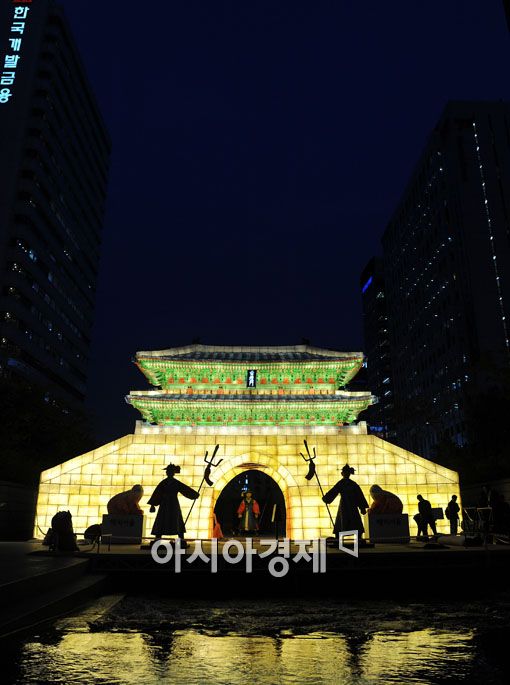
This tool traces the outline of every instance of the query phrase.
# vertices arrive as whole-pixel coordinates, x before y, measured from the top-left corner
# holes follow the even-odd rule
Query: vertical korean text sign
[[[23,39],[29,23],[32,0],[13,0],[12,5],[12,13],[7,42],[0,53],[0,106],[8,103],[15,93],[16,80],[22,61]]]

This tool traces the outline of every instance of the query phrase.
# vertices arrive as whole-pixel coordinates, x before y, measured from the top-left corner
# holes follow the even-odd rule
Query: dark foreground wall
[[[27,540],[33,538],[33,527],[35,514],[36,494],[36,489],[32,487],[0,480],[0,540]]]

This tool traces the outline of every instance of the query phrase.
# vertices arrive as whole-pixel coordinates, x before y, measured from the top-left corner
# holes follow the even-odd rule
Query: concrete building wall
[[[0,481],[0,540],[29,540],[32,536],[37,493],[36,488],[6,481]],[[39,538],[41,534],[39,530],[38,534]]]
[[[0,373],[22,375],[42,387],[61,404],[77,407],[85,398],[106,194],[110,149],[109,138],[63,11],[54,0],[39,0],[29,5],[23,34],[12,34],[13,12],[18,9],[11,2],[0,3],[0,45],[9,46],[8,37],[21,39],[18,65],[9,101],[0,105]]]
[[[387,330],[377,331],[378,310],[365,308],[366,327],[377,333],[378,340],[372,342],[372,364],[384,362],[378,347],[389,338],[393,400],[392,417],[396,443],[433,459],[438,445],[446,440],[463,447],[474,430],[466,408],[466,396],[487,383],[485,367],[488,361],[504,368],[508,366],[510,342],[510,208],[508,201],[510,190],[510,104],[505,102],[451,102],[445,108],[429,139],[398,205],[382,237],[385,303],[388,321]],[[371,390],[379,396],[382,388],[372,385]]]

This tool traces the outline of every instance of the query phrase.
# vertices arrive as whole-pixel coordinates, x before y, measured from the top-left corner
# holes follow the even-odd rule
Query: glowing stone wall
[[[164,478],[164,466],[171,462],[182,466],[178,478],[197,489],[204,473],[204,454],[207,449],[210,455],[216,443],[221,445],[215,459],[224,459],[219,467],[212,470],[213,487],[204,486],[187,525],[187,537],[192,538],[209,538],[212,532],[212,514],[216,501],[225,485],[238,474],[249,469],[258,469],[274,479],[283,492],[287,511],[287,536],[298,540],[331,535],[332,527],[315,478],[311,481],[306,481],[307,466],[301,457],[304,437],[317,451],[317,471],[325,492],[339,480],[341,467],[347,462],[357,470],[354,479],[361,487],[369,503],[369,487],[375,483],[397,494],[404,502],[404,512],[410,514],[411,534],[417,534],[412,516],[417,512],[417,495],[422,494],[435,507],[444,508],[453,494],[460,495],[457,473],[366,433],[366,424],[344,427],[178,427],[150,426],[138,422],[135,432],[41,473],[36,519],[35,534],[39,538],[50,526],[52,516],[59,510],[71,510],[75,531],[83,532],[89,525],[100,522],[108,501],[113,495],[141,482],[145,491],[141,504],[145,514],[145,534],[149,535],[156,514],[149,514],[147,501],[158,482]],[[192,501],[181,497],[181,507],[185,518]],[[438,522],[439,532],[449,532],[447,519]],[[330,508],[335,516],[338,504],[338,498]]]

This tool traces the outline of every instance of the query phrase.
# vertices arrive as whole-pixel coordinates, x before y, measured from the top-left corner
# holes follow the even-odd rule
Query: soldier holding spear
[[[358,530],[358,539],[361,540],[364,529],[360,514],[364,515],[369,506],[359,485],[349,478],[356,470],[346,463],[341,470],[342,477],[323,497],[323,501],[327,504],[331,503],[340,493],[340,502],[334,526],[334,532],[336,536],[341,531],[354,530]]]
[[[159,540],[163,535],[177,535],[181,540],[181,548],[188,547],[184,541],[185,525],[191,513],[194,503],[199,496],[204,481],[211,485],[210,475],[211,467],[220,465],[221,459],[215,464],[214,459],[220,445],[216,445],[212,458],[208,460],[208,452],[206,452],[204,459],[206,466],[202,480],[197,491],[175,478],[175,474],[180,473],[180,466],[171,464],[164,468],[168,477],[160,482],[149,500],[150,509],[151,513],[155,512],[155,507],[160,506],[151,533]],[[184,521],[178,499],[178,493],[194,501]]]
[[[306,439],[304,443],[309,458],[307,458],[301,453],[302,458],[308,463],[309,469],[306,479],[310,480],[315,476],[321,492],[322,498],[326,505],[333,528],[335,536],[344,531],[358,530],[358,538],[360,541],[364,528],[360,514],[365,514],[369,506],[359,485],[349,478],[356,471],[346,463],[341,471],[343,477],[325,494],[317,473],[315,464],[316,454],[315,447],[311,456]],[[340,494],[341,498],[336,518],[334,522],[328,505]]]

